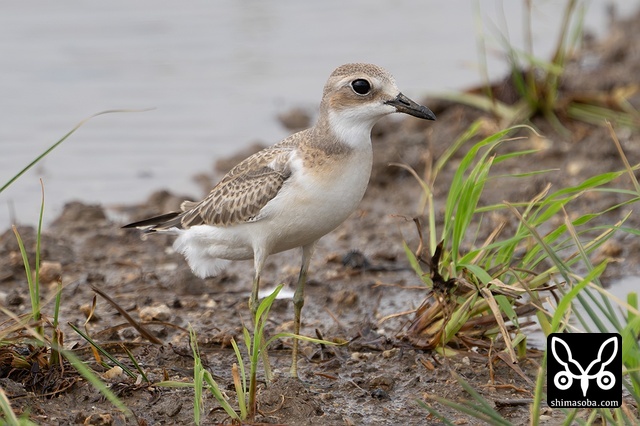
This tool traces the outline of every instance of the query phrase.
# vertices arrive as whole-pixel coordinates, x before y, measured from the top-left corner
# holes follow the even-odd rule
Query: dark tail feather
[[[172,212],[135,222],[122,226],[122,228],[150,228],[146,231],[151,231],[163,229],[168,229],[174,227],[180,228],[181,222],[179,216],[182,212]]]

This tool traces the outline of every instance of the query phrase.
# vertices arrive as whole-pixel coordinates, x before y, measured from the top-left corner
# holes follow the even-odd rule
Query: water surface
[[[56,217],[65,202],[75,199],[104,204],[139,202],[159,187],[200,196],[191,178],[196,172],[209,171],[214,160],[232,153],[257,140],[272,143],[287,135],[274,116],[294,106],[315,109],[328,74],[341,63],[360,61],[374,62],[392,71],[405,95],[419,99],[429,93],[460,89],[479,82],[477,39],[479,28],[509,28],[509,36],[516,45],[522,45],[523,1],[394,1],[370,0],[317,2],[237,0],[174,2],[150,0],[97,2],[36,0],[28,2],[3,2],[0,24],[0,182],[5,182],[32,159],[72,128],[80,119],[99,111],[115,108],[156,108],[150,112],[101,116],[87,124],[44,161],[0,195],[0,230],[15,222],[30,224],[37,222],[40,198],[39,177],[46,183],[46,221]],[[533,16],[536,53],[545,59],[552,53],[564,1],[537,1]],[[634,10],[639,2],[593,0],[586,16],[586,27],[602,36],[607,28],[606,4],[615,3],[623,14]],[[495,37],[488,36],[489,72],[496,79],[506,70]]]

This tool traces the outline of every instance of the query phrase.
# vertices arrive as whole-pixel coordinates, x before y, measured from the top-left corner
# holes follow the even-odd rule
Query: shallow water
[[[419,99],[428,93],[464,88],[480,81],[476,40],[479,23],[477,2],[396,1],[392,6],[381,0],[298,2],[225,1],[180,3],[151,1],[94,3],[66,0],[54,2],[42,0],[27,2],[4,2],[0,16],[0,148],[0,184],[7,180],[83,118],[101,110],[116,108],[156,108],[149,112],[105,115],[88,123],[45,160],[0,195],[0,230],[15,222],[30,224],[36,223],[40,200],[40,177],[45,181],[47,202],[45,221],[56,217],[65,202],[73,199],[106,204],[139,202],[159,187],[199,196],[199,190],[191,179],[194,174],[209,170],[214,159],[228,155],[257,140],[272,143],[287,135],[274,118],[276,114],[296,105],[312,109],[317,105],[323,84],[334,67],[345,62],[362,61],[377,63],[392,71],[405,95]],[[555,40],[563,2],[538,1],[533,15],[535,51],[539,57],[549,57]],[[484,30],[509,24],[510,37],[516,45],[521,45],[522,1],[481,2]],[[636,9],[638,2],[593,0],[585,18],[586,27],[603,36],[607,25],[606,4],[615,3],[622,15]],[[506,71],[495,36],[489,36],[489,74],[496,79]]]

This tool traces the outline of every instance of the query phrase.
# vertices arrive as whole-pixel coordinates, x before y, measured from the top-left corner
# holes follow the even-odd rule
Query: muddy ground
[[[468,397],[452,376],[452,371],[462,376],[515,424],[528,423],[528,404],[540,358],[535,349],[520,366],[526,377],[481,350],[449,358],[413,348],[401,338],[412,314],[385,319],[389,315],[414,310],[428,294],[410,267],[401,245],[404,239],[415,249],[418,237],[412,218],[420,215],[421,189],[414,179],[404,170],[387,165],[391,162],[407,163],[421,174],[475,119],[482,118],[481,137],[499,129],[496,119],[476,110],[449,102],[425,99],[439,119],[434,123],[412,119],[388,119],[378,124],[373,133],[375,162],[371,184],[358,211],[335,231],[321,240],[309,271],[302,334],[346,341],[348,345],[328,349],[305,343],[299,365],[301,381],[286,378],[290,362],[290,341],[277,342],[268,351],[277,380],[259,388],[259,422],[310,425],[418,425],[438,423],[415,402],[433,394],[457,400]],[[138,231],[119,229],[125,222],[175,209],[185,197],[160,191],[139,205],[113,209],[71,202],[43,235],[42,259],[48,263],[41,278],[53,282],[59,274],[64,284],[60,317],[66,345],[87,361],[94,360],[85,342],[66,324],[70,322],[82,328],[95,294],[91,287],[99,288],[134,318],[143,322],[161,344],[144,339],[103,297],[98,297],[93,319],[86,327],[93,338],[129,365],[121,344],[130,349],[152,382],[164,380],[191,381],[193,364],[186,329],[190,323],[197,333],[205,364],[229,396],[233,397],[231,366],[236,358],[229,344],[230,337],[241,338],[242,323],[249,323],[247,304],[253,271],[251,262],[236,262],[219,277],[202,280],[192,275],[182,257],[171,252],[171,236],[155,235],[143,241]],[[543,137],[529,135],[526,140],[504,145],[503,150],[534,148],[540,150],[527,159],[497,164],[492,171],[495,176],[538,169],[555,170],[526,180],[496,179],[486,191],[482,203],[529,200],[550,182],[554,190],[578,183],[590,176],[624,167],[606,128],[561,117],[568,134],[559,134],[540,116],[532,121]],[[9,369],[0,358],[1,384],[17,413],[27,413],[38,424],[128,424],[133,422],[104,400],[96,390],[67,371],[64,381],[47,371]],[[587,42],[584,51],[571,61],[561,85],[562,95],[611,94],[624,88],[637,89],[640,72],[639,17],[615,25],[606,41]],[[123,375],[107,380],[142,424],[191,424],[193,420],[193,391],[186,389],[167,389],[137,383]],[[9,229],[0,236],[0,294],[2,304],[18,315],[29,312],[28,289],[15,237]],[[621,233],[597,255],[617,258],[604,274],[605,285],[623,277],[640,275],[639,238]],[[270,257],[261,286],[268,289],[283,281],[290,287],[298,276],[299,252],[293,251]],[[569,206],[569,215],[603,210],[625,197],[592,192]],[[289,298],[274,303],[267,328],[269,334],[292,329],[293,306]],[[640,132],[618,125],[615,129],[631,164],[640,163]],[[439,176],[435,190],[440,224],[445,198],[460,152]],[[219,424],[229,419],[210,395],[205,395],[205,424]],[[210,176],[198,176],[205,185],[214,183],[235,159],[219,162]],[[44,284],[41,294],[47,303],[43,310],[50,317],[55,284]],[[465,415],[440,407],[457,424],[478,424]],[[32,254],[35,246],[34,229],[18,228]],[[563,414],[545,407],[544,421],[553,425]],[[629,208],[602,217],[603,223],[615,223]],[[515,224],[517,218],[502,214],[491,219]],[[631,189],[630,179],[623,176],[615,185]],[[637,228],[640,219],[633,214],[626,225]],[[509,84],[502,84],[501,97],[510,98]],[[631,105],[640,105],[638,94],[630,96]],[[489,226],[479,232],[486,235],[494,229]]]

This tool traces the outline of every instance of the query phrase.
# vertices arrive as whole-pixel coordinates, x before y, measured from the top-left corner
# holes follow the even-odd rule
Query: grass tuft
[[[512,140],[509,136],[517,128],[509,128],[473,144],[456,168],[445,205],[443,223],[439,228],[431,220],[425,230],[417,220],[419,243],[414,252],[405,243],[405,251],[413,268],[425,284],[427,295],[402,337],[418,347],[437,351],[447,356],[465,351],[471,346],[487,352],[501,350],[501,357],[518,373],[518,368],[512,364],[527,357],[524,327],[534,324],[527,318],[535,314],[544,333],[577,331],[618,332],[623,336],[623,356],[625,385],[636,402],[640,402],[639,347],[636,337],[640,331],[637,296],[631,295],[626,302],[614,299],[602,286],[600,278],[610,261],[606,259],[595,265],[590,261],[595,250],[621,231],[637,236],[639,231],[623,226],[632,213],[628,212],[615,224],[603,224],[605,215],[640,201],[640,192],[632,176],[633,189],[618,189],[610,186],[623,175],[634,175],[640,166],[631,166],[618,145],[625,169],[589,177],[576,185],[553,191],[548,186],[525,203],[502,203],[485,206],[480,205],[483,190],[494,177],[490,173],[492,165],[500,161],[525,161],[530,150],[501,155],[498,148]],[[462,379],[457,376],[456,381],[472,397],[472,401],[456,402],[428,394],[427,400],[444,405],[491,424],[510,424]],[[627,198],[605,209],[576,216],[569,215],[571,204],[585,195],[608,192]],[[533,393],[531,424],[537,424],[543,398],[546,356],[545,352]],[[516,223],[507,228],[502,222],[482,240],[478,241],[478,229],[487,228],[486,213],[497,213]],[[431,193],[438,173],[445,163],[440,162],[428,181],[421,180],[427,211],[432,215],[437,210]],[[618,419],[633,423],[639,420],[628,410],[594,410],[598,415],[611,421]],[[441,421],[444,417],[429,403],[422,401],[421,405]],[[472,126],[461,140],[473,137],[478,126]],[[498,178],[526,178],[536,172],[515,176],[502,176]],[[620,320],[619,307],[627,309],[626,318]],[[428,244],[422,240],[425,234],[431,236]],[[568,420],[576,414],[567,412]]]
[[[533,51],[531,20],[533,1],[525,1],[529,8],[523,28],[526,45],[524,50],[517,49],[511,43],[507,35],[495,30],[510,68],[509,80],[499,84],[492,85],[488,80],[486,53],[483,34],[478,38],[482,76],[486,82],[483,87],[464,93],[455,93],[440,96],[441,98],[464,104],[488,112],[499,120],[501,127],[530,122],[533,117],[540,116],[545,118],[559,134],[568,135],[569,132],[562,123],[568,120],[576,120],[597,125],[606,125],[607,120],[619,126],[640,128],[640,113],[628,101],[638,90],[637,85],[621,87],[605,92],[589,92],[571,91],[561,86],[567,62],[577,48],[583,34],[583,20],[586,8],[586,2],[578,0],[567,0],[563,14],[558,39],[551,59],[545,60],[536,57]],[[515,92],[515,99],[499,99],[498,92]]]

